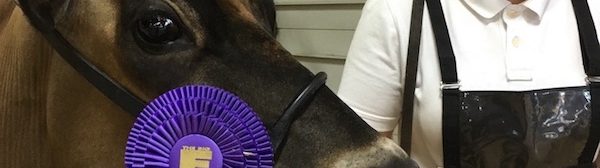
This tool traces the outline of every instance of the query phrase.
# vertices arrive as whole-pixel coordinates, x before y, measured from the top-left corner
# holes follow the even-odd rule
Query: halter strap
[[[143,109],[146,103],[117,82],[89,61],[75,48],[56,30],[55,25],[48,10],[40,6],[29,6],[33,3],[27,2],[30,0],[21,0],[21,8],[25,14],[29,19],[30,23],[42,34],[54,49],[58,52],[60,56],[87,80],[111,100],[133,116],[137,116]],[[36,15],[35,10],[44,13],[41,15]]]
[[[285,111],[270,129],[271,135],[271,141],[273,145],[273,149],[275,153],[275,161],[277,161],[280,153],[281,152],[286,141],[289,130],[292,124],[297,118],[303,114],[305,110],[312,101],[315,95],[319,89],[323,87],[326,82],[327,76],[326,72],[319,72],[313,79],[298,95],[293,102],[289,104]]]

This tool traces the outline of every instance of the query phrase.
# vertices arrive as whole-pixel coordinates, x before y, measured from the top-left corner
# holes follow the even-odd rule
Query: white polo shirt
[[[458,77],[461,82],[463,91],[518,91],[580,86],[586,85],[576,21],[570,0],[530,0],[518,5],[512,5],[506,0],[441,0],[457,62]],[[338,95],[371,126],[380,132],[391,131],[397,125],[400,116],[404,70],[408,44],[412,0],[368,0],[364,7],[362,15],[349,51]],[[440,73],[435,44],[427,8],[424,13],[421,51],[415,95],[415,108],[413,132],[412,157],[424,168],[438,167],[443,165],[442,151]],[[595,22],[596,28],[600,33],[600,1],[588,0]]]

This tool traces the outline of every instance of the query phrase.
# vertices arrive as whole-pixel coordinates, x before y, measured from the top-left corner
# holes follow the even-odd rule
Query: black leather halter
[[[45,38],[51,45],[61,56],[69,64],[76,70],[87,80],[105,95],[124,110],[134,116],[138,116],[147,103],[136,96],[105,73],[83,57],[81,53],[75,48],[57,31],[51,14],[46,9],[36,8],[29,6],[28,0],[20,0],[21,8],[31,23]],[[327,75],[323,72],[319,72],[307,86],[295,97],[294,101],[290,103],[284,112],[276,122],[270,129],[271,140],[275,154],[275,158],[277,159],[281,150],[284,145],[291,125],[298,117],[302,115],[307,106],[311,103],[313,98],[318,90],[326,83]],[[34,11],[38,10],[41,15],[37,15]]]

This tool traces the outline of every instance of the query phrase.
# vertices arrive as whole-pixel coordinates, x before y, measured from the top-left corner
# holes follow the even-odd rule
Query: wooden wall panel
[[[366,0],[275,0],[276,5],[314,5],[333,4],[364,4]]]
[[[327,85],[333,90],[337,91],[339,85],[345,59],[357,24],[361,14],[361,10],[366,0],[276,0],[277,12],[277,19],[279,31],[278,39],[286,49],[288,49],[301,63],[314,72],[324,71],[328,73],[329,77]]]
[[[297,56],[306,57],[311,57],[335,59],[345,59],[354,31],[350,30],[318,30],[296,29],[282,29],[279,33],[278,39],[287,50]]]
[[[359,19],[360,18],[362,5],[291,5],[287,6],[277,6],[277,21],[279,29],[318,29],[341,30],[354,30]]]

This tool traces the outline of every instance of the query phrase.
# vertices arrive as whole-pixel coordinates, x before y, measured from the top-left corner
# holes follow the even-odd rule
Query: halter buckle
[[[585,79],[588,84],[593,83],[600,83],[600,76],[587,76],[589,77],[585,77],[587,78]]]
[[[452,89],[457,89],[461,87],[460,81],[455,82],[457,83],[446,83],[440,82],[440,88],[441,90]],[[600,81],[600,78],[599,79]]]

